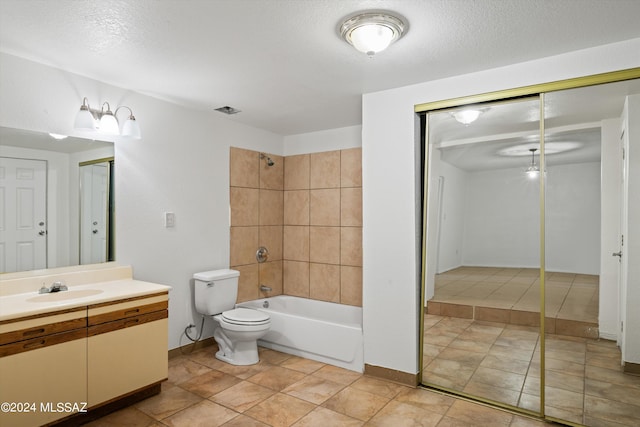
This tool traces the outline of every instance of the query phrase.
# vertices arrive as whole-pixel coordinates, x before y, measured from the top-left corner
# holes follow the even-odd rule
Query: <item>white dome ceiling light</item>
[[[406,29],[406,23],[401,19],[388,13],[378,12],[370,12],[356,15],[344,21],[340,27],[340,31],[341,37],[359,51],[371,56],[385,49],[392,43],[401,38]]]

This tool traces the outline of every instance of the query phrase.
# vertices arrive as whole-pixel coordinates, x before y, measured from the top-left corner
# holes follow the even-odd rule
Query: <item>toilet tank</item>
[[[236,302],[238,290],[239,271],[226,269],[202,272],[194,274],[193,278],[195,279],[194,291],[195,304],[197,312],[204,315],[216,315],[234,308]]]

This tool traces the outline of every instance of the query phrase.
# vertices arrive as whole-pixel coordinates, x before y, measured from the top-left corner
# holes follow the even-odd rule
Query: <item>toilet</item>
[[[215,323],[214,338],[220,348],[215,357],[231,365],[252,365],[259,361],[257,346],[257,340],[266,334],[270,327],[270,319],[268,314],[250,308],[234,308],[238,291],[239,272],[235,270],[223,269],[198,273],[194,274],[195,284],[194,296],[196,309],[200,314],[213,317]]]

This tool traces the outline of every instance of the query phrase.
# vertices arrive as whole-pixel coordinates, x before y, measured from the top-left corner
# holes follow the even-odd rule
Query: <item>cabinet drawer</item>
[[[87,330],[84,328],[66,332],[43,336],[0,346],[0,357],[8,356],[38,349],[70,341],[86,338],[87,334]]]
[[[91,326],[88,329],[88,336],[93,336],[110,332],[155,321],[158,320],[168,318],[168,310],[156,311],[134,317],[126,318]]]
[[[86,328],[87,323],[86,318],[86,308],[56,315],[48,315],[45,317],[37,317],[20,319],[0,325],[0,346],[21,341],[74,330]]]
[[[89,327],[117,320],[131,318],[155,312],[168,310],[168,294],[165,293],[160,295],[151,297],[146,296],[141,298],[136,298],[120,302],[96,305],[88,307],[88,325]]]

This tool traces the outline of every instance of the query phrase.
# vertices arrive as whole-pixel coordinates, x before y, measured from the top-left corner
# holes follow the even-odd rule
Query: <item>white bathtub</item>
[[[364,368],[363,353],[362,322],[362,309],[359,307],[282,295],[279,296],[239,303],[237,307],[248,307],[268,313],[271,319],[271,330],[258,342],[260,346],[333,365],[362,373]],[[268,308],[263,306],[268,302]]]

